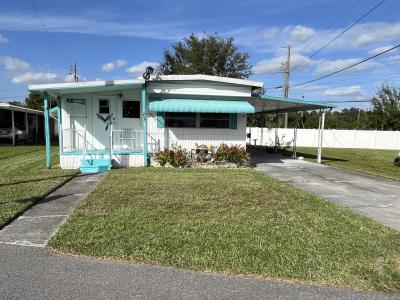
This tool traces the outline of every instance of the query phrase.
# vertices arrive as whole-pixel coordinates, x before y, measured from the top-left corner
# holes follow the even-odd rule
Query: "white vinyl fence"
[[[345,130],[325,129],[323,132],[323,147],[336,148],[354,148],[377,149],[400,150],[400,131],[384,131],[362,130]],[[277,135],[280,144],[292,145],[293,143],[294,129],[277,128],[277,132],[275,128],[265,128],[247,127],[247,133],[251,133],[251,138],[247,138],[247,143],[261,145],[274,146]],[[297,129],[297,147],[318,147],[318,129]]]

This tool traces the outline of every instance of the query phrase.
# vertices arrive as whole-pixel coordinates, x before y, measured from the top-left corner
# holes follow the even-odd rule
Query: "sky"
[[[200,1],[180,0],[153,0],[75,1],[33,0],[34,7],[30,0],[0,1],[0,101],[23,100],[27,94],[28,84],[71,81],[70,67],[76,61],[81,82],[87,80],[126,79],[140,77],[147,65],[156,66],[162,59],[163,49],[169,49],[173,43],[192,33],[201,35],[217,33],[223,37],[233,37],[239,50],[249,53],[253,74],[250,79],[264,81],[267,95],[282,96],[283,92],[278,86],[282,86],[284,78],[280,64],[286,60],[287,44],[292,46],[290,85],[295,85],[335,71],[396,45],[400,43],[400,0],[387,0],[361,21],[328,46],[308,60],[310,56],[382,0],[304,0],[300,1],[286,0],[204,0]],[[368,101],[384,82],[400,87],[400,50],[394,50],[349,70],[330,77],[290,89],[288,97],[310,100],[336,103],[338,108],[351,107],[371,108]]]

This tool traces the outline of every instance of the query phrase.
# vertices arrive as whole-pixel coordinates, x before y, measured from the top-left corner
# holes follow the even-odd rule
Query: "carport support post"
[[[146,84],[143,84],[141,90],[141,103],[143,131],[143,152],[144,162],[144,166],[148,166],[147,151],[148,153],[147,138],[147,115],[146,110],[147,112],[146,101]]]
[[[28,114],[29,113],[25,112],[25,132],[26,138],[25,136],[26,141],[29,141],[29,134],[28,119]]]
[[[47,92],[45,92],[44,95],[44,107],[45,135],[46,156],[46,166],[49,170],[51,167],[51,159],[50,130],[49,110],[49,96]]]
[[[35,140],[37,143],[38,139],[38,116],[35,112]]]
[[[319,133],[318,138],[319,136],[318,145],[318,150],[317,163],[321,165],[322,153],[323,135],[325,119],[325,111],[322,111],[321,119],[320,124]]]
[[[11,126],[12,128],[12,145],[15,146],[15,121],[14,110],[11,110],[11,118],[12,122],[11,120],[12,124]]]

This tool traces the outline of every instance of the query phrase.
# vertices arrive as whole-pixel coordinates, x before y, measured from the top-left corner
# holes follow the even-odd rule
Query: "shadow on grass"
[[[39,182],[53,179],[64,178],[71,177],[71,175],[61,175],[63,176],[58,176],[42,178],[38,179],[24,180],[17,181],[9,183],[6,183],[0,184],[0,187],[5,186],[15,185],[34,182]]]

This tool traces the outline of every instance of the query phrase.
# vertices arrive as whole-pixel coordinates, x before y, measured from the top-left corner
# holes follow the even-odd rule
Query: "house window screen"
[[[99,113],[102,114],[109,114],[110,112],[109,103],[109,99],[99,99]]]
[[[230,128],[230,114],[222,113],[201,113],[200,116],[200,128]]]
[[[140,102],[138,101],[123,101],[123,118],[140,118]]]
[[[196,127],[196,113],[165,113],[165,127],[182,128],[192,128]]]

